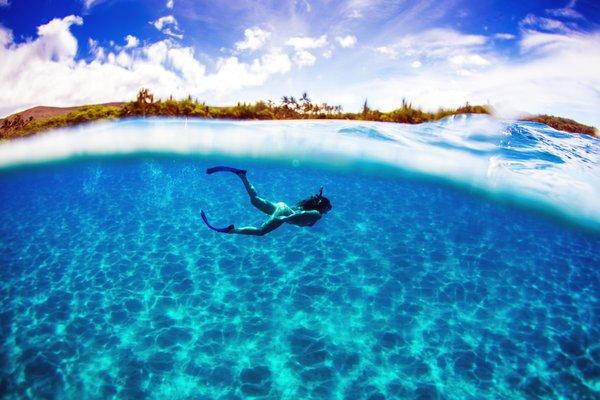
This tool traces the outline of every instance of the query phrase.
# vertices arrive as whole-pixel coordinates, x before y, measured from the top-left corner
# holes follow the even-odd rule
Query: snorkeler
[[[330,201],[322,195],[323,187],[318,194],[311,197],[300,201],[295,206],[291,207],[282,202],[274,203],[266,200],[258,196],[255,189],[248,180],[246,174],[246,170],[223,166],[218,166],[207,169],[207,174],[223,171],[231,172],[237,175],[242,181],[250,198],[251,204],[266,214],[270,215],[269,219],[259,227],[246,227],[236,228],[233,224],[223,228],[214,228],[208,221],[206,215],[202,209],[201,213],[202,219],[210,229],[218,232],[236,234],[262,236],[274,230],[286,222],[298,226],[312,226],[325,214],[332,209]]]

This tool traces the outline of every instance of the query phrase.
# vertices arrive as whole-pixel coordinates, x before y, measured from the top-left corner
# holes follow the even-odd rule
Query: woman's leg
[[[236,228],[226,233],[247,235],[262,236],[274,230],[284,223],[279,219],[272,217],[259,227],[248,227]]]
[[[258,196],[256,190],[248,180],[245,173],[241,173],[236,175],[238,175],[242,181],[250,198],[251,204],[261,211],[265,213],[270,215],[274,212],[276,208],[275,204],[264,199]]]

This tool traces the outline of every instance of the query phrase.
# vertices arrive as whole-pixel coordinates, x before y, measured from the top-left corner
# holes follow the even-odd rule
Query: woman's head
[[[311,196],[312,197],[302,200],[296,205],[306,211],[312,210],[316,210],[323,214],[331,210],[332,206],[330,202],[326,197],[322,196],[323,188],[321,187],[319,194]]]

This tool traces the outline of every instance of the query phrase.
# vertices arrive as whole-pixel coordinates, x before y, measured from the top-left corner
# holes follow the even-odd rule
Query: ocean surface
[[[481,116],[464,116],[418,126],[348,121],[309,121],[249,122],[149,119],[106,123],[59,131],[0,145],[0,398],[114,399],[241,399],[396,399],[595,399],[600,397],[600,139],[564,133],[539,124],[496,120]],[[293,204],[323,188],[334,208],[311,229],[285,225],[263,238],[220,234],[208,230],[199,216],[202,208],[215,225],[258,225],[268,217],[252,207],[238,177],[231,173],[204,174],[207,166],[230,165],[245,169],[261,197]]]

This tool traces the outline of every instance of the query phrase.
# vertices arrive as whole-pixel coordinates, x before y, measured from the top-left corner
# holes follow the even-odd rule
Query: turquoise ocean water
[[[0,146],[0,398],[24,398],[365,399],[402,398],[437,399],[599,398],[600,394],[600,205],[600,140],[562,133],[540,125],[468,116],[420,126],[349,122],[244,122],[165,120],[135,120],[77,128]],[[199,214],[203,208],[215,225],[257,225],[266,217],[251,206],[239,179],[231,173],[205,175],[205,168],[223,163],[243,168],[262,197],[292,204],[323,187],[334,209],[311,229],[285,225],[265,237],[220,235],[205,228]]]

